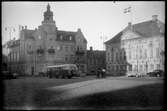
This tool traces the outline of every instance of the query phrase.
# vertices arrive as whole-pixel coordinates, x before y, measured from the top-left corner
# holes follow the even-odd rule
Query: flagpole
[[[133,17],[132,6],[130,4],[131,10],[130,9],[131,15],[131,22],[133,25]]]

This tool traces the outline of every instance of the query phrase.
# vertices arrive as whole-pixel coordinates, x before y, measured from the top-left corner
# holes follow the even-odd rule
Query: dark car
[[[164,75],[164,71],[162,70],[156,70],[154,71],[158,77],[162,77]]]
[[[147,75],[149,75],[151,77],[162,77],[164,73],[164,71],[162,70],[155,70],[152,72],[147,73]]]

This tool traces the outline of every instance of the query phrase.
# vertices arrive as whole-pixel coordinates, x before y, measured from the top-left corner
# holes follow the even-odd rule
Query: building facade
[[[164,70],[164,57],[165,52],[164,43],[164,23],[163,23],[157,19],[157,15],[153,15],[151,20],[136,24],[132,25],[130,22],[128,25],[124,30],[120,32],[115,36],[111,39],[106,42],[105,41],[106,47],[106,63],[107,71],[109,74],[116,75],[120,75],[129,74],[133,73],[133,74],[137,73],[141,74],[145,74],[152,71],[157,69],[161,69]]]
[[[98,68],[106,68],[105,65],[106,67],[106,62],[105,58],[106,56],[105,51],[95,50],[94,51],[92,47],[89,48],[91,49],[87,51],[87,74],[91,74],[89,75],[94,74],[96,74]]]
[[[72,31],[68,31],[58,30],[58,29],[53,18],[53,13],[50,9],[50,5],[48,3],[47,7],[47,11],[44,12],[44,20],[42,21],[42,25],[38,26],[35,30],[31,30],[27,29],[27,26],[23,27],[20,33],[19,44],[19,52],[20,66],[23,70],[22,71],[26,74],[37,74],[40,72],[45,72],[46,70],[46,66],[52,65],[63,64],[69,63],[76,64],[81,72],[86,72],[86,57],[87,41],[80,29],[79,28],[76,32]],[[11,44],[10,46],[11,52],[13,51],[15,47],[14,48]],[[77,55],[77,52],[82,52],[82,54]]]

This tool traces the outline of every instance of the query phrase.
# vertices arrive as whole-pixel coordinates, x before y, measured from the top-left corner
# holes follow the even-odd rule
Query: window
[[[159,55],[159,48],[156,48],[156,56],[158,59]]]
[[[71,51],[73,51],[73,46],[71,46]]]
[[[129,51],[129,59],[131,59],[131,51]]]
[[[157,69],[160,69],[160,64],[157,64]]]
[[[72,40],[72,36],[71,37],[70,35],[69,40]]]
[[[150,47],[154,46],[153,45],[152,41],[150,41],[149,46]]]
[[[140,66],[140,71],[144,70],[143,69],[143,66],[141,64]]]
[[[57,50],[60,50],[60,46],[57,46]]]
[[[152,63],[150,66],[151,71],[152,70],[154,70],[154,65]]]
[[[147,50],[145,48],[145,58],[147,58]]]
[[[38,39],[41,39],[41,36],[39,34]]]
[[[118,53],[116,51],[116,61],[118,61]]]
[[[111,61],[113,61],[113,54],[111,54]]]
[[[60,36],[60,40],[63,40],[63,36],[61,34]]]
[[[65,57],[65,61],[68,61],[68,57]]]
[[[151,46],[150,53],[150,58],[154,57],[153,56],[153,48]]]
[[[17,63],[17,51],[15,54],[15,60]]]
[[[119,69],[118,64],[116,67],[116,71],[120,70]]]
[[[142,49],[140,49],[140,60],[142,57]]]
[[[68,51],[68,46],[65,46],[65,50]]]

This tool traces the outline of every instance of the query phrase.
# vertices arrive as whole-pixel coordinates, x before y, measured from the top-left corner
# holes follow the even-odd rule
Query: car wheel
[[[71,79],[72,77],[73,76],[68,76],[68,79]]]

